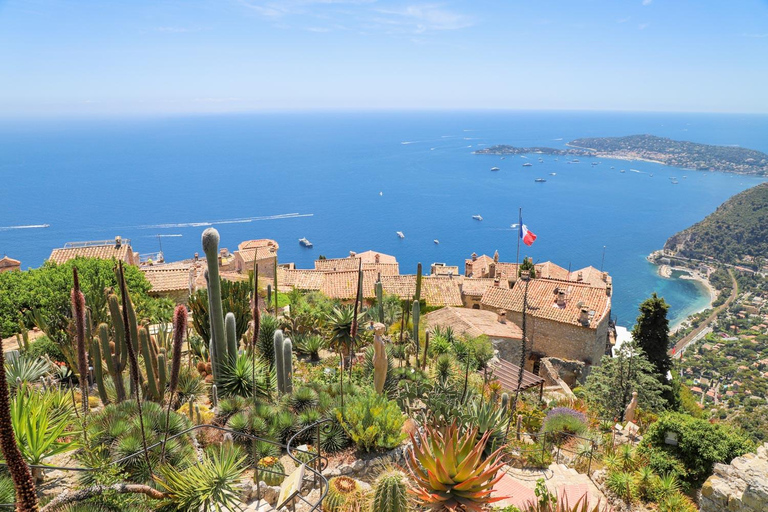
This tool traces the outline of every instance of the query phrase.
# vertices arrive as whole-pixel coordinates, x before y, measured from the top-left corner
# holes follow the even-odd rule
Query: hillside
[[[746,256],[768,258],[768,183],[763,183],[736,195],[724,203],[714,212],[698,223],[670,237],[665,244],[664,249],[672,251],[681,256],[700,259],[710,257],[722,262],[733,263],[743,262]]]

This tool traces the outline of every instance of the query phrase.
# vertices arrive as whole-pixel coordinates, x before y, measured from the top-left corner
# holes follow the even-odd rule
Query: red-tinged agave
[[[418,434],[418,440],[411,435],[413,447],[409,454],[408,465],[416,486],[412,492],[420,504],[436,511],[462,511],[479,512],[485,509],[487,505],[507,498],[502,496],[492,497],[493,487],[504,475],[498,474],[503,465],[501,458],[501,447],[487,458],[483,458],[483,451],[489,437],[489,431],[477,442],[477,429],[472,429],[462,434],[459,425],[455,422],[448,427],[442,429],[427,427],[426,432]]]

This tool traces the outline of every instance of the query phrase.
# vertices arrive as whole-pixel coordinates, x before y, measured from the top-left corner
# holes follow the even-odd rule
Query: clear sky
[[[461,1],[305,0],[0,0],[0,115],[34,115],[217,112],[248,111],[270,109],[470,109],[474,108],[699,111],[768,113],[768,0],[467,0]]]

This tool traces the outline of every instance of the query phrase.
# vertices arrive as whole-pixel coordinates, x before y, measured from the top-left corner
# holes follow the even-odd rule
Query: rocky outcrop
[[[730,465],[716,464],[713,475],[707,480],[702,488],[701,512],[718,512],[722,511],[741,512],[763,512],[768,511],[768,443],[758,448],[757,453],[751,453],[734,459]]]

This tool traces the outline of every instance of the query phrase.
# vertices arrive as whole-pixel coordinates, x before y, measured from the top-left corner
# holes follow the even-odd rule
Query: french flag
[[[533,232],[529,230],[527,226],[522,222],[522,216],[520,216],[519,231],[519,236],[525,245],[530,246],[533,244],[537,237]]]

